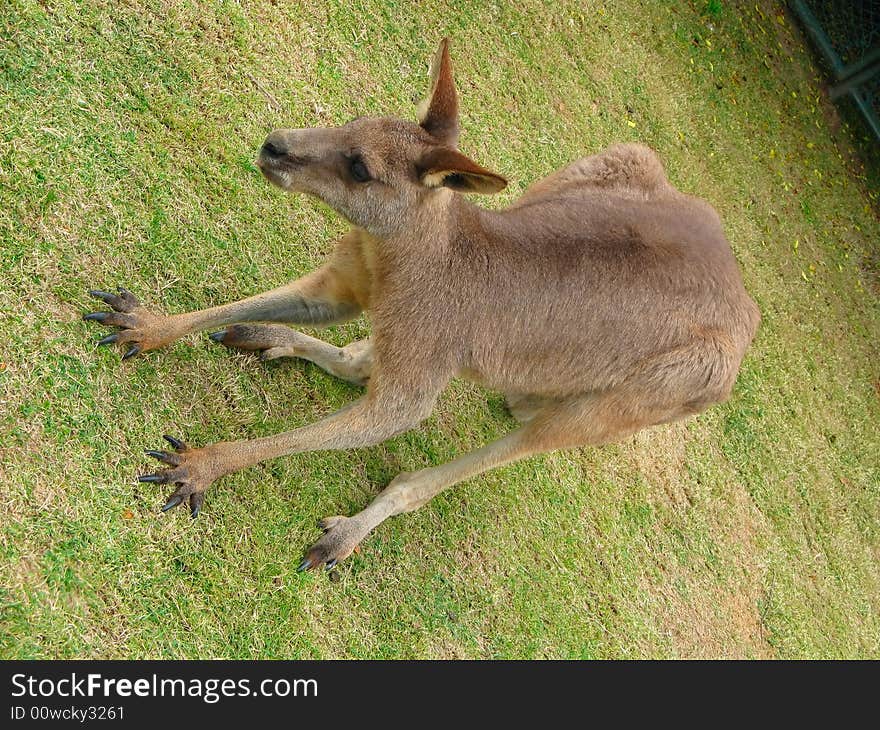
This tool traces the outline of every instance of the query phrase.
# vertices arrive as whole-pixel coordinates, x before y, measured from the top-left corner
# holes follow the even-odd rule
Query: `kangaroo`
[[[430,92],[420,108],[418,123],[392,118],[358,118],[338,128],[278,129],[265,138],[256,164],[269,181],[285,191],[307,193],[327,203],[352,224],[323,266],[294,282],[234,303],[185,314],[165,315],[146,309],[130,291],[90,291],[113,311],[87,313],[85,319],[120,328],[98,342],[127,344],[124,359],[167,345],[186,333],[224,326],[210,338],[228,347],[260,353],[265,360],[283,357],[305,358],[338,377],[367,388],[361,398],[316,423],[274,436],[193,447],[167,435],[171,450],[145,452],[165,466],[138,481],[175,486],[162,512],[187,501],[193,517],[199,514],[206,489],[219,477],[268,459],[301,452],[371,446],[414,427],[430,414],[439,394],[453,377],[465,377],[502,392],[520,426],[496,441],[439,466],[399,475],[364,509],[353,516],[332,516],[318,522],[324,533],[306,554],[298,570],[332,569],[386,518],[418,509],[447,487],[484,471],[540,452],[613,442],[647,427],[688,417],[727,399],[761,316],[747,293],[719,217],[709,204],[673,189],[655,152],[640,144],[621,144],[576,161],[532,185],[507,210],[493,211],[475,206],[461,194],[500,192],[508,181],[458,151],[459,106],[446,39],[433,58]],[[339,349],[284,325],[320,327],[350,320],[364,311],[370,319],[372,336]]]

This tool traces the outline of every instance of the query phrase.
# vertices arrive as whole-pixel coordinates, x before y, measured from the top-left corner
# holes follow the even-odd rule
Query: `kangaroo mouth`
[[[256,165],[266,179],[277,186],[282,188],[286,188],[290,181],[290,173],[286,170],[276,165],[276,163],[270,160],[266,160],[262,154],[254,161]]]
[[[292,173],[295,166],[286,161],[282,158],[276,158],[268,157],[261,153],[256,160],[256,165],[266,179],[271,183],[283,189],[288,189],[292,180]]]
[[[295,172],[306,164],[307,160],[301,157],[282,150],[267,141],[262,147],[255,161],[256,166],[270,182],[283,189],[289,189]]]

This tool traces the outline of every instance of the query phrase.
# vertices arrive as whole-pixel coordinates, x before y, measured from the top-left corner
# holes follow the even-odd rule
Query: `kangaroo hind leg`
[[[526,423],[533,419],[539,412],[556,401],[549,397],[530,394],[516,393],[506,393],[505,402],[508,411],[515,419],[521,423]]]
[[[324,519],[320,524],[325,534],[310,550],[300,566],[301,571],[322,566],[329,570],[347,556],[376,527],[389,517],[416,510],[451,485],[507,463],[535,454],[560,449],[603,444],[620,440],[645,427],[678,419],[695,412],[693,405],[681,399],[675,388],[658,392],[655,387],[673,358],[664,357],[646,372],[610,391],[588,394],[559,401],[550,401],[541,407],[530,395],[514,399],[511,410],[526,418],[524,425],[499,440],[442,465],[399,475],[365,509],[351,517],[338,516]]]
[[[521,428],[496,441],[439,466],[400,474],[362,511],[350,517],[340,516],[329,517],[318,522],[325,535],[310,549],[298,570],[309,570],[322,567],[329,570],[352,553],[368,534],[388,517],[416,510],[449,486],[487,470],[523,457],[530,453],[529,443],[523,439],[525,429]]]

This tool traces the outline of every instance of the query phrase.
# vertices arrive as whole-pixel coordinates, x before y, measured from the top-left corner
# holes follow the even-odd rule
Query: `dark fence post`
[[[880,0],[790,0],[789,4],[803,25],[833,74],[834,83],[829,89],[830,98],[834,100],[849,95],[876,136],[880,141]]]

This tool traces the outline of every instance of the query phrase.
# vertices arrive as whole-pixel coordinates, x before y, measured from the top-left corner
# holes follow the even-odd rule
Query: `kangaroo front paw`
[[[139,476],[138,481],[143,483],[172,484],[177,487],[160,510],[164,512],[177,506],[188,498],[192,518],[198,517],[204,500],[204,492],[214,481],[225,473],[217,445],[192,450],[183,442],[166,434],[163,438],[173,447],[174,452],[149,450],[144,452],[169,467],[156,472]]]
[[[340,516],[332,516],[319,521],[318,526],[324,531],[324,535],[311,548],[297,569],[298,572],[317,569],[323,566],[326,571],[332,570],[338,562],[344,559],[354,552],[359,552],[359,543],[367,534],[356,519]]]
[[[96,343],[100,346],[116,343],[128,345],[122,360],[126,360],[143,352],[159,348],[177,339],[178,335],[170,325],[168,316],[154,314],[142,307],[138,299],[127,289],[119,286],[117,294],[99,290],[90,290],[90,295],[102,300],[111,307],[112,311],[102,311],[86,314],[83,318],[87,321],[94,321],[106,326],[114,326],[122,329],[104,337]]]
[[[266,361],[281,357],[298,357],[300,353],[296,346],[299,333],[292,329],[283,325],[267,324],[265,325],[235,325],[209,335],[211,339],[230,348],[259,352],[261,360]]]

